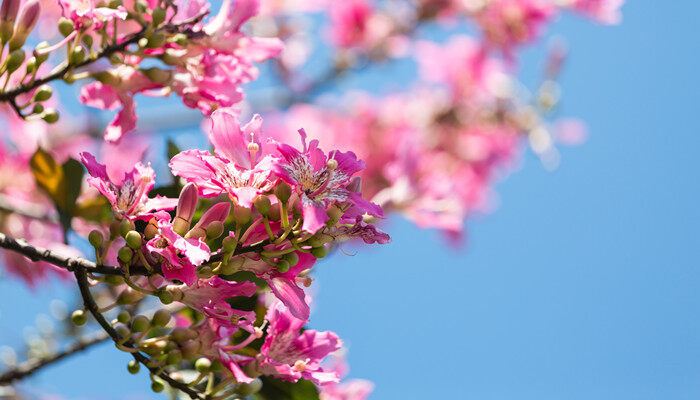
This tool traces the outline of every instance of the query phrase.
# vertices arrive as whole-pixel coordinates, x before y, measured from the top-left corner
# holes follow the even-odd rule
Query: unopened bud
[[[112,9],[116,9],[121,6],[123,5],[123,0],[110,0],[108,4],[108,7]]]
[[[162,309],[160,309],[154,313],[152,320],[152,325],[155,327],[163,327],[167,325],[171,318],[171,314],[168,310]]]
[[[152,21],[154,26],[159,26],[165,19],[166,13],[164,9],[159,7],[155,8],[152,12]]]
[[[47,41],[43,41],[36,45],[34,52],[33,52],[35,59],[36,57],[37,66],[42,64],[42,63],[48,59],[49,53],[45,53],[41,52],[41,50],[50,46],[48,42]]]
[[[223,233],[223,223],[227,218],[230,212],[230,203],[222,202],[213,205],[208,209],[193,228],[188,232],[187,237],[200,237],[215,238],[219,236]]]
[[[32,111],[33,114],[39,114],[43,113],[44,109],[44,105],[38,103],[34,105]]]
[[[236,205],[233,211],[233,218],[237,225],[244,225],[249,222],[251,218],[252,212],[250,208],[243,207]]]
[[[135,228],[133,222],[128,219],[124,219],[120,222],[119,226],[119,230],[120,236],[124,237],[125,238],[127,234]]]
[[[21,48],[24,44],[30,32],[32,31],[38,20],[41,8],[39,0],[29,0],[21,7],[13,35],[9,42],[10,51]]]
[[[311,253],[315,258],[319,259],[323,258],[327,255],[328,251],[328,249],[324,246],[320,246],[322,247],[316,247],[312,248]]]
[[[211,368],[212,364],[210,360],[207,358],[204,357],[197,359],[195,363],[195,367],[196,371],[200,373],[204,373],[208,372]]]
[[[141,71],[152,81],[159,84],[164,84],[170,81],[172,76],[172,72],[156,67],[145,69]]]
[[[284,181],[280,181],[274,189],[274,194],[282,203],[286,203],[290,198],[292,193],[292,189],[290,185]]]
[[[44,111],[42,115],[42,119],[46,122],[50,124],[52,124],[58,121],[59,117],[59,116],[58,112],[54,109],[53,108],[49,108]]]
[[[59,20],[58,25],[58,29],[61,34],[65,37],[71,34],[74,30],[74,22],[70,19],[63,17],[62,16]]]
[[[164,389],[165,388],[163,383],[158,381],[153,381],[151,385],[151,388],[153,392],[158,393],[162,392]]]
[[[131,325],[131,330],[134,332],[143,332],[150,328],[150,321],[147,316],[141,315],[137,315],[139,316],[134,317],[132,322]]]
[[[263,216],[267,216],[270,210],[271,204],[270,199],[266,196],[262,195],[257,197],[256,197],[254,201],[254,206],[257,211]]]
[[[184,186],[179,196],[176,214],[173,224],[173,230],[177,233],[182,236],[189,230],[191,221],[195,213],[199,199],[197,186],[193,183],[189,183]]]
[[[210,223],[208,227],[206,229],[206,236],[207,240],[212,240],[218,238],[223,233],[224,227],[222,222],[218,221],[213,221],[215,222]]]
[[[42,86],[38,88],[33,97],[33,102],[42,102],[48,100],[52,95],[52,88],[47,85],[42,85]]]
[[[144,237],[148,240],[152,239],[155,237],[159,230],[157,226],[157,221],[155,218],[151,218],[151,219],[148,224],[144,230]]]
[[[277,270],[281,273],[285,273],[289,271],[290,267],[290,263],[287,261],[283,259],[276,264],[276,266]]]
[[[166,305],[170,304],[174,301],[173,294],[165,290],[161,290],[163,291],[159,291],[157,295],[161,302]]]
[[[14,23],[16,19],[21,0],[3,0],[0,6],[0,39],[4,44],[10,39],[14,31]]]
[[[130,288],[126,288],[117,298],[117,304],[121,305],[130,304],[134,303],[142,298],[143,298],[143,294],[140,293]]]
[[[160,32],[154,32],[148,39],[147,43],[145,47],[152,49],[162,47],[165,43],[166,42],[166,38],[164,34]]]
[[[72,313],[71,318],[72,322],[77,326],[81,326],[85,324],[87,320],[86,314],[84,310],[76,310]]]
[[[89,243],[95,248],[99,248],[103,245],[104,238],[101,232],[97,230],[94,230],[89,233],[88,238]]]
[[[226,236],[222,241],[222,248],[225,253],[230,253],[234,251],[237,244],[237,242],[235,238],[231,236]]]
[[[133,230],[128,232],[125,238],[126,242],[128,246],[129,247],[133,249],[139,249],[142,245],[142,238],[140,234],[136,231]]]
[[[166,360],[167,365],[174,365],[179,364],[182,360],[182,353],[178,350],[173,350],[168,353]]]
[[[180,345],[180,349],[184,358],[190,359],[195,357],[201,353],[199,353],[201,345],[199,341],[194,340],[190,340],[185,342]]]
[[[83,43],[85,44],[88,49],[89,49],[92,47],[93,43],[93,37],[90,35],[85,34],[82,38]]]
[[[135,360],[131,360],[127,365],[127,369],[130,374],[136,374],[139,372],[140,368],[140,363],[139,363]]]
[[[125,324],[129,322],[131,318],[131,316],[129,312],[125,310],[121,310],[117,316],[117,321],[121,323]]]
[[[81,45],[77,45],[72,51],[70,55],[69,60],[70,64],[75,65],[80,64],[85,58],[86,54],[84,49]]]
[[[26,73],[29,75],[33,74],[36,70],[37,66],[37,62],[36,57],[30,57],[25,64],[26,68]]]
[[[12,73],[20,67],[24,61],[25,57],[25,53],[21,49],[17,49],[12,51],[7,58],[6,67],[8,73]]]
[[[281,258],[284,260],[288,262],[290,266],[294,266],[298,264],[299,260],[299,256],[296,252],[292,252],[287,254],[286,254]]]
[[[122,262],[127,264],[130,263],[133,257],[133,251],[131,248],[124,246],[126,247],[121,247],[118,252],[118,257]]]

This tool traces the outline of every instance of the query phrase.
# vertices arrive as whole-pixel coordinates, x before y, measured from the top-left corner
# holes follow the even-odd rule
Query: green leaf
[[[261,376],[263,383],[261,391],[255,395],[258,400],[319,400],[319,395],[318,390],[312,382],[301,379],[295,383],[284,381],[266,376]]]

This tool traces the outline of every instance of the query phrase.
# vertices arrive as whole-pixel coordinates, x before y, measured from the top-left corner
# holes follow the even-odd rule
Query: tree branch
[[[0,386],[9,384],[14,381],[22,379],[34,373],[43,367],[48,366],[69,356],[85,350],[97,344],[104,342],[109,336],[106,332],[100,331],[95,334],[83,337],[72,343],[64,350],[46,357],[31,359],[1,374],[0,375]]]

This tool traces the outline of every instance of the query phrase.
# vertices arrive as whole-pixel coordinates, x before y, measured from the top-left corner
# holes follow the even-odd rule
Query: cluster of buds
[[[129,352],[137,351],[149,356],[148,367],[175,370],[192,367],[200,373],[191,385],[213,379],[208,392],[250,393],[259,389],[261,374],[292,381],[303,379],[322,385],[338,382],[338,376],[323,369],[322,359],[342,347],[336,334],[302,329],[309,319],[309,274],[316,261],[326,256],[336,242],[357,238],[367,243],[388,243],[390,237],[366,221],[382,217],[382,208],[362,198],[360,179],[353,176],[365,166],[352,152],[322,152],[316,140],[309,143],[301,130],[301,149],[263,137],[262,119],[258,116],[241,128],[235,110],[221,109],[212,114],[209,136],[216,153],[190,149],[174,156],[171,163],[172,172],[186,181],[177,199],[147,197],[155,178],[151,168],[140,163],[117,184],[91,154],[83,153],[82,159],[90,175],[87,181],[106,197],[115,213],[106,237],[99,229],[88,234],[99,264],[116,262],[124,275],[93,279],[117,286],[119,294],[103,310],[122,308],[112,324],[121,339],[116,347]],[[129,307],[151,297],[161,306],[151,317],[129,315]],[[86,322],[85,311],[77,310],[72,317],[78,326]],[[164,384],[153,374],[153,390],[162,390]],[[138,364],[130,363],[129,371],[138,372]]]

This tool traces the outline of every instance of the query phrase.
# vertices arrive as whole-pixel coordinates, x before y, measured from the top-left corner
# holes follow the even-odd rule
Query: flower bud
[[[194,340],[190,340],[181,344],[180,348],[184,358],[190,359],[196,357],[199,353],[201,345],[199,341]]]
[[[125,238],[127,234],[131,231],[135,229],[133,222],[128,219],[122,219],[119,225],[119,232],[121,236]]]
[[[172,72],[156,67],[151,67],[153,68],[143,69],[142,72],[152,81],[159,84],[166,84],[171,80],[172,76]]]
[[[153,392],[158,393],[162,392],[164,389],[165,388],[163,383],[158,381],[156,381],[154,380],[151,385],[151,388]]]
[[[159,230],[157,226],[157,221],[155,218],[151,218],[151,219],[148,224],[144,230],[144,237],[148,240],[152,239],[155,237]]]
[[[0,42],[5,43],[12,37],[14,30],[14,23],[16,19],[21,0],[3,0],[0,6]]]
[[[42,114],[42,119],[46,122],[50,124],[57,122],[59,118],[59,114],[56,110],[52,108],[47,108]]]
[[[21,7],[13,35],[9,42],[10,51],[21,48],[24,44],[30,32],[32,31],[38,20],[41,8],[39,0],[29,0]]]
[[[194,366],[195,366],[196,371],[200,373],[204,373],[208,372],[211,368],[212,363],[211,362],[208,358],[202,357],[198,359],[197,359]]]
[[[93,40],[94,40],[92,36],[87,34],[83,36],[82,37],[82,41],[86,46],[89,50],[91,48],[93,44]]]
[[[101,232],[97,230],[93,230],[89,233],[88,238],[88,240],[91,245],[95,248],[100,248],[102,245],[104,240],[103,236]]]
[[[131,248],[124,246],[126,247],[121,247],[118,252],[118,257],[122,262],[127,264],[130,263],[133,257],[133,251]]]
[[[225,253],[230,253],[234,251],[237,244],[237,242],[235,238],[231,236],[226,236],[222,241],[222,249],[223,249]]]
[[[24,61],[25,57],[25,53],[21,49],[17,49],[12,51],[9,55],[6,62],[6,69],[8,73],[12,73],[20,67]]]
[[[173,350],[168,353],[166,360],[167,365],[175,365],[179,364],[182,360],[182,353],[178,350]]]
[[[36,46],[33,52],[35,59],[36,57],[37,66],[42,64],[42,63],[48,59],[49,54],[41,52],[41,50],[46,48],[50,46],[48,42],[46,41],[42,41]]]
[[[81,326],[85,324],[87,320],[86,314],[84,310],[76,310],[71,314],[71,319],[74,325],[79,326]]]
[[[290,198],[292,193],[292,189],[290,185],[284,181],[280,181],[274,188],[274,194],[282,203],[286,203]]]
[[[289,271],[290,267],[290,263],[287,261],[283,259],[276,264],[276,266],[277,270],[281,273],[285,273]]]
[[[124,340],[128,339],[131,335],[131,331],[126,325],[122,324],[119,324],[114,328],[120,338]]]
[[[139,363],[135,360],[131,360],[127,365],[127,369],[130,374],[136,374],[139,372],[140,368],[140,363]]]
[[[230,212],[230,203],[226,202],[222,202],[213,205],[208,209],[193,228],[188,232],[187,237],[201,237],[214,238],[220,236],[223,231],[223,223],[227,218]]]
[[[86,54],[84,49],[81,45],[77,45],[72,51],[70,55],[69,60],[70,64],[75,65],[77,65],[81,63],[85,58]]]
[[[121,310],[117,316],[117,321],[121,323],[125,324],[129,322],[131,318],[131,316],[129,312],[125,310]]]
[[[321,246],[319,247],[315,247],[311,249],[311,253],[315,258],[319,259],[323,258],[327,255],[328,251],[328,250],[325,246]]]
[[[108,8],[115,9],[123,5],[123,0],[110,0],[108,4]]]
[[[39,114],[43,113],[44,109],[44,105],[38,103],[33,105],[32,114]]]
[[[281,258],[284,260],[288,262],[291,268],[292,265],[293,266],[297,265],[299,261],[299,257],[297,253],[296,252],[292,252],[287,254],[286,254]]]
[[[268,214],[268,218],[270,221],[274,221],[276,222],[281,220],[281,205],[279,202],[272,204],[270,210]]]
[[[268,215],[271,205],[271,203],[268,197],[263,195],[259,195],[261,196],[256,197],[253,204],[255,208],[261,215],[266,216]]]
[[[143,294],[140,293],[130,288],[123,290],[117,298],[117,304],[121,305],[130,304],[134,303],[142,298],[143,298]]]
[[[159,8],[155,8],[152,12],[152,21],[154,26],[158,26],[165,20],[166,14],[165,10],[163,8],[157,7]]]
[[[243,396],[248,396],[256,393],[261,390],[263,385],[261,379],[255,377],[251,382],[247,383],[241,383],[236,389],[236,393]]]
[[[34,94],[32,101],[35,102],[42,102],[48,100],[52,95],[52,88],[47,85],[42,85],[42,86],[38,88]]]
[[[155,327],[163,327],[167,325],[171,318],[171,314],[168,310],[162,309],[160,309],[154,313],[152,320],[152,325]]]
[[[163,291],[159,291],[157,295],[161,302],[161,303],[166,305],[170,304],[174,301],[174,297],[173,294],[165,290],[161,290]]]
[[[173,224],[173,230],[177,233],[182,236],[189,230],[191,222],[196,210],[199,198],[198,195],[198,190],[196,185],[192,183],[189,183],[184,186],[179,196],[176,214]]]
[[[326,165],[328,170],[332,171],[338,168],[338,164],[337,160],[331,158],[327,161],[327,165]]]
[[[71,34],[74,30],[75,26],[74,27],[74,22],[70,19],[63,17],[62,16],[59,20],[58,25],[58,29],[61,34],[65,37]]]
[[[165,43],[166,42],[166,38],[164,34],[160,32],[154,32],[148,39],[147,43],[145,47],[152,49],[158,48],[162,47]]]
[[[132,322],[131,325],[131,330],[134,332],[143,332],[149,329],[151,324],[149,318],[143,315],[139,315],[135,317],[134,317]]]
[[[142,245],[142,238],[140,234],[136,231],[133,230],[128,232],[125,238],[128,247],[129,247],[133,249],[139,249]]]
[[[36,57],[30,57],[25,64],[26,70],[27,75],[30,75],[36,71],[37,66],[37,62]]]
[[[250,208],[243,207],[236,205],[233,211],[233,218],[237,225],[244,225],[249,222],[251,218],[252,212]]]

